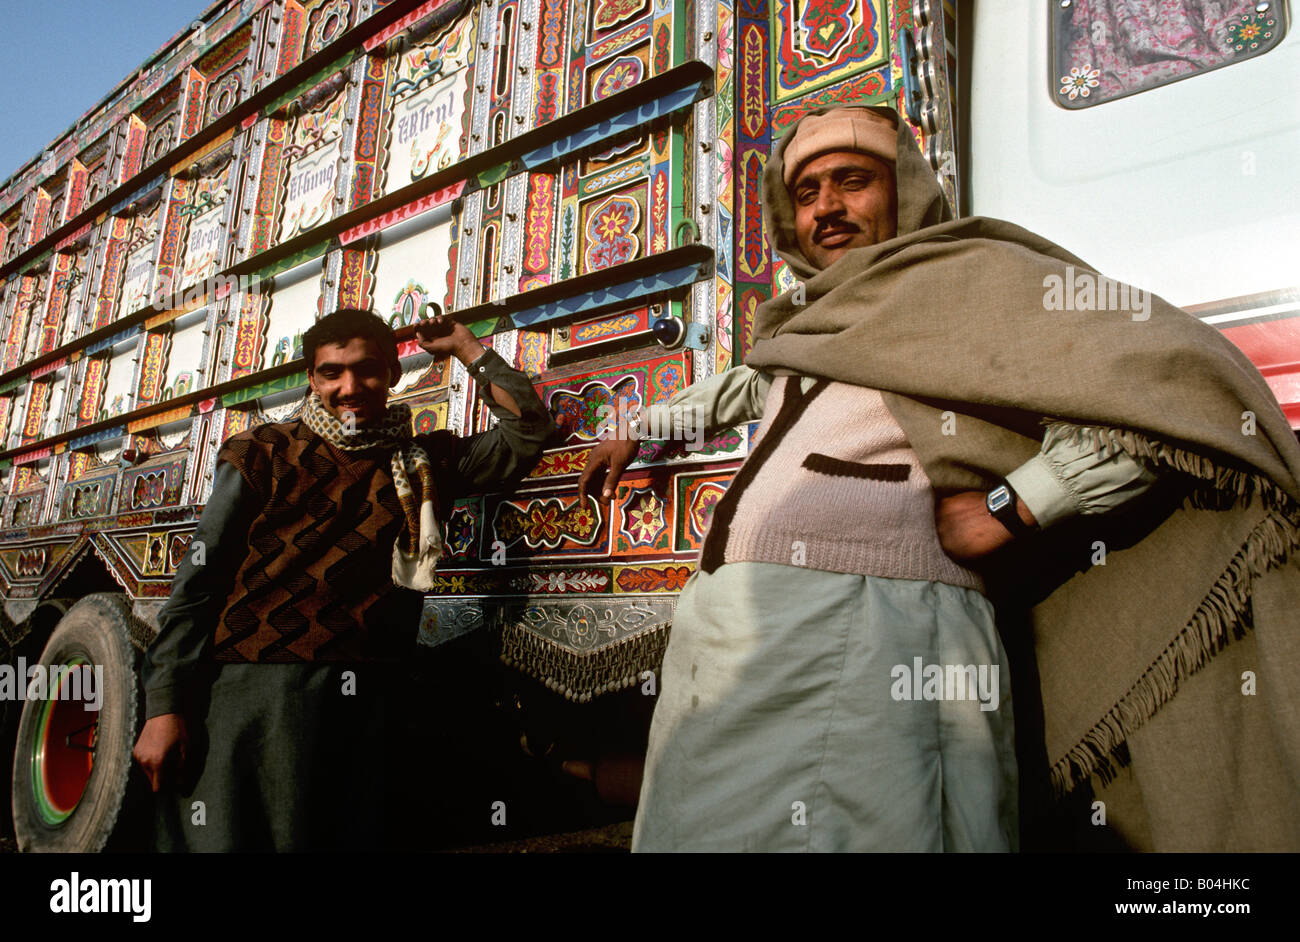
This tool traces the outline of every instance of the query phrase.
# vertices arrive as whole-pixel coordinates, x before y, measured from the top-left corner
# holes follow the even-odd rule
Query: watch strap
[[[1020,537],[1033,532],[1033,528],[1022,520],[1017,510],[1018,496],[1009,483],[1004,480],[986,495],[985,504],[989,513],[1015,537]]]

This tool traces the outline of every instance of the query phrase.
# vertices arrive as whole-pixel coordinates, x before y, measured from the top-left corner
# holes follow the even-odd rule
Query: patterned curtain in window
[[[1056,4],[1055,40],[1059,99],[1075,106],[1085,103],[1079,99],[1105,100],[1167,82],[1223,64],[1235,57],[1243,57],[1261,49],[1281,31],[1280,17],[1273,13],[1274,4],[1261,4],[1254,0],[1076,0]]]

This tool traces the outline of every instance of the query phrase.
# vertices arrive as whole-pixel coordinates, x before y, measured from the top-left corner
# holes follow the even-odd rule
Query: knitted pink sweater
[[[702,552],[701,568],[710,573],[725,562],[755,561],[890,578],[934,581],[983,591],[980,575],[957,564],[941,550],[934,519],[934,494],[922,466],[876,389],[821,380],[803,394],[797,377],[778,377],[772,384],[755,447],[715,510]]]

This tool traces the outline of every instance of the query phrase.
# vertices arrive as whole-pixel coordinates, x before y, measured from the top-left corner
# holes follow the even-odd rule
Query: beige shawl
[[[1060,310],[1058,284],[1107,289],[1112,283],[1064,249],[1013,224],[983,217],[954,220],[933,174],[904,124],[898,133],[899,236],[849,253],[822,272],[801,256],[794,238],[793,210],[782,180],[783,139],[766,170],[764,199],[776,248],[806,284],[760,306],[750,367],[815,375],[881,389],[939,494],[985,488],[1038,452],[1046,423],[1059,421],[1100,448],[1118,448],[1167,470],[1157,496],[1110,518],[1083,518],[1037,538],[1028,553],[1002,560],[1001,577],[1012,579],[1027,613],[1042,702],[1039,749],[1060,795],[1097,773],[1103,782],[1138,775],[1125,793],[1147,818],[1125,826],[1133,844],[1161,849],[1300,848],[1300,709],[1294,670],[1300,661],[1300,447],[1266,383],[1246,357],[1214,329],[1152,295],[1147,316],[1136,310]],[[1178,711],[1166,706],[1183,690]],[[1222,662],[1221,677],[1206,669]]]

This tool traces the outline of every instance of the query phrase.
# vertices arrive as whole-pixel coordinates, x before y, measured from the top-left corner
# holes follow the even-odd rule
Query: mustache
[[[860,227],[842,218],[832,218],[823,222],[819,222],[815,228],[812,239],[816,243],[832,232],[836,234],[845,233],[855,234],[861,232]]]

